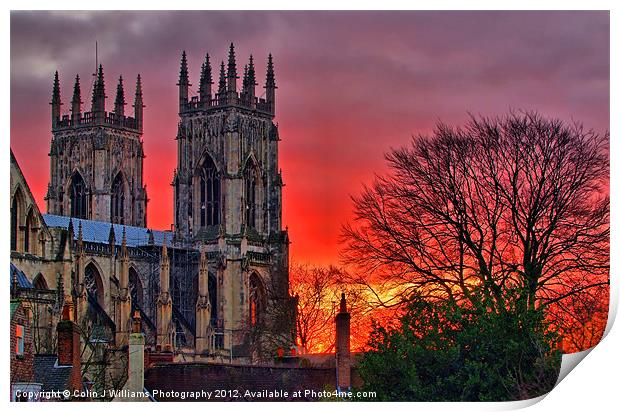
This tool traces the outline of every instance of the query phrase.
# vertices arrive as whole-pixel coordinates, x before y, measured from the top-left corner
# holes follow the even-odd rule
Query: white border
[[[611,10],[611,104],[610,109],[611,159],[620,159],[618,145],[613,142],[620,118],[617,105],[618,49],[618,1],[591,0],[587,2],[571,0],[557,1],[526,0],[497,2],[493,1],[449,1],[418,3],[404,1],[384,0],[380,2],[364,0],[345,2],[318,0],[310,2],[294,2],[278,0],[258,2],[225,0],[211,1],[191,1],[177,3],[159,1],[143,2],[142,5],[152,9],[168,9],[189,10],[206,8],[230,10],[239,9],[285,9],[308,10],[336,9],[397,10],[411,9],[430,10],[460,10],[466,7],[475,10],[499,9],[508,10],[542,10],[553,9],[576,10]],[[617,385],[620,361],[620,335],[615,327],[606,337],[587,357],[586,361],[581,364],[562,381],[549,395],[533,406],[532,411],[550,408],[566,411],[579,410],[609,410],[617,408],[619,398]],[[105,2],[61,1],[20,1],[8,0],[0,25],[2,54],[5,63],[0,66],[3,93],[0,98],[2,122],[5,126],[3,136],[0,140],[0,157],[3,161],[3,166],[0,170],[6,190],[9,180],[9,136],[10,112],[9,108],[10,72],[10,9],[18,10],[59,8],[69,10],[97,9],[104,7],[111,9],[140,9],[140,3],[129,4],[125,1],[111,0]],[[475,404],[459,403],[412,404],[408,403],[378,404],[309,403],[295,404],[296,409],[313,410],[318,407],[330,410],[351,410],[385,408],[443,411],[468,410],[476,411],[513,409],[531,405],[533,401],[524,402]],[[619,183],[617,167],[612,162],[611,179],[612,213],[612,226],[617,226],[616,209],[618,198],[616,188]],[[101,409],[112,405],[103,404],[56,404],[45,404],[45,408],[78,408]],[[612,307],[610,318],[615,318],[618,299],[617,276],[612,269]],[[5,231],[0,241],[0,255],[8,268],[9,252],[8,231]],[[4,399],[8,401],[9,383],[8,362],[3,362]],[[612,253],[612,268],[619,254],[619,243],[612,229],[611,249]],[[3,189],[0,193],[3,216],[8,217],[8,191]],[[290,405],[282,403],[259,406],[275,410],[289,409]],[[256,405],[226,404],[226,408],[238,409],[252,407]],[[149,408],[167,410],[170,404],[148,404]],[[185,404],[184,408],[203,409],[205,404]],[[3,311],[4,327],[8,324],[8,311]],[[8,288],[3,288],[4,302],[8,303]],[[140,404],[125,405],[136,409]],[[20,404],[11,403],[10,407],[17,408]]]

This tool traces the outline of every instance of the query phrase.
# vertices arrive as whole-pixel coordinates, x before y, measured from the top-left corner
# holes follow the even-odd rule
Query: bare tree
[[[370,319],[368,315],[371,307],[368,303],[366,292],[360,285],[347,282],[348,275],[344,273],[342,269],[332,266],[327,267],[292,264],[290,270],[291,277],[290,282],[291,295],[297,299],[296,321],[296,334],[299,345],[308,353],[324,353],[333,352],[335,347],[335,316],[339,308],[340,295],[344,292],[346,296],[348,309],[351,314],[351,346],[354,350],[358,350],[365,346],[370,328]]]
[[[557,302],[553,305],[553,311],[548,311],[548,316],[557,329],[562,332],[562,349],[567,353],[576,352],[586,350],[596,345],[602,338],[607,323],[609,296],[609,288],[597,287],[581,293],[571,295],[565,299]]]
[[[355,267],[356,281],[370,287],[384,306],[400,305],[414,291],[435,299],[451,299],[475,305],[485,305],[499,311],[507,309],[508,298],[526,310],[555,305],[576,295],[584,296],[609,287],[609,176],[608,133],[601,135],[575,125],[529,113],[512,113],[503,118],[471,118],[464,128],[455,128],[440,123],[431,135],[414,138],[410,147],[391,150],[386,156],[391,172],[378,178],[358,196],[353,197],[355,212],[354,222],[343,227],[343,262]]]

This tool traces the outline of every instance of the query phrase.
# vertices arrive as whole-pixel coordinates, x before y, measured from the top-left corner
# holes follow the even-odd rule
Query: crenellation
[[[143,184],[143,175],[142,163],[144,156],[142,138],[142,114],[143,106],[141,77],[137,78],[134,108],[134,117],[125,116],[124,86],[121,77],[118,84],[114,112],[105,111],[105,87],[103,77],[103,68],[100,64],[93,88],[91,112],[81,112],[81,94],[78,75],[74,87],[71,115],[60,115],[57,109],[60,97],[58,75],[54,75],[53,108],[52,139],[50,153],[51,179],[46,199],[50,213],[146,227],[146,188]]]
[[[227,68],[221,64],[219,89],[213,88],[210,56],[206,56],[202,68],[198,96],[189,96],[189,76],[186,53],[182,54],[179,82],[179,120],[175,138],[177,142],[177,165],[172,178],[174,210],[174,224],[171,232],[146,229],[147,194],[143,179],[143,109],[141,77],[137,77],[133,117],[127,115],[124,82],[119,77],[113,111],[106,111],[103,67],[99,66],[93,90],[90,111],[83,111],[79,75],[75,79],[70,114],[61,114],[60,79],[55,73],[52,100],[52,138],[50,148],[50,180],[46,197],[49,214],[32,223],[30,232],[36,233],[40,242],[26,253],[23,246],[12,250],[12,260],[35,274],[35,268],[48,265],[42,272],[50,285],[59,277],[64,285],[58,296],[71,304],[74,320],[82,320],[92,312],[105,324],[113,346],[122,346],[128,343],[130,316],[139,307],[147,344],[191,354],[198,360],[221,359],[242,359],[248,361],[271,357],[274,349],[265,347],[260,334],[275,334],[291,345],[292,325],[276,323],[272,303],[289,299],[288,286],[288,232],[282,228],[282,177],[278,165],[278,136],[274,116],[275,82],[272,57],[268,59],[266,97],[256,97],[254,57],[250,56],[241,89],[237,88],[237,62],[231,45]],[[20,229],[15,234],[17,244],[21,246],[26,232]],[[12,194],[20,214],[22,195]],[[132,232],[134,243],[139,231],[144,240],[130,246]],[[49,234],[45,219],[52,229]]]
[[[274,140],[273,108],[275,84],[272,57],[268,62],[269,99],[256,98],[254,88],[256,84],[253,56],[245,71],[242,89],[237,91],[237,76],[234,46],[230,46],[227,67],[220,65],[220,79],[217,93],[211,94],[210,62],[207,57],[202,66],[199,95],[190,97],[188,87],[187,53],[182,53],[179,83],[179,121],[176,135],[177,145],[177,165],[173,178],[174,194],[175,238],[186,242],[209,246],[219,251],[218,280],[218,304],[211,306],[225,329],[233,331],[231,336],[223,336],[222,348],[247,354],[251,343],[248,339],[256,325],[249,319],[252,304],[268,313],[268,305],[273,297],[265,296],[272,282],[278,284],[285,282],[288,277],[288,237],[281,237],[281,186],[271,183],[282,180],[277,165],[277,143],[279,139]],[[254,279],[253,287],[260,286],[261,293],[250,291],[250,278]],[[281,297],[288,297],[288,290],[280,290]],[[253,304],[249,301],[250,297],[256,300]],[[273,329],[277,329],[276,325],[268,325]]]

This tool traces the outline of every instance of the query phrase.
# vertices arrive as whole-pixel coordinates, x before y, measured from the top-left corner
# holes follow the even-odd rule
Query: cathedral
[[[219,64],[219,77],[216,88],[210,54],[205,57],[198,82],[198,96],[190,96],[190,77],[186,53],[182,52],[178,82],[178,129],[176,135],[177,164],[172,177],[174,222],[170,232],[147,228],[147,193],[143,178],[143,128],[144,120],[143,85],[139,74],[136,78],[132,114],[128,112],[123,77],[118,78],[113,111],[106,111],[106,90],[103,66],[99,66],[94,80],[89,111],[84,110],[79,76],[75,77],[69,114],[62,113],[61,85],[58,72],[54,75],[51,103],[50,179],[46,195],[47,213],[41,214],[12,152],[11,157],[11,292],[30,304],[33,315],[33,337],[38,353],[53,351],[54,329],[64,308],[69,308],[71,318],[89,334],[81,339],[86,352],[98,357],[127,345],[133,317],[139,314],[146,341],[153,353],[167,352],[175,361],[257,363],[272,358],[276,348],[291,348],[295,342],[295,300],[288,295],[288,232],[282,228],[282,177],[278,162],[279,133],[275,118],[277,90],[272,55],[266,62],[264,92],[257,90],[257,72],[252,55],[239,71],[232,43],[225,63]],[[85,377],[95,381],[104,370],[85,371]]]

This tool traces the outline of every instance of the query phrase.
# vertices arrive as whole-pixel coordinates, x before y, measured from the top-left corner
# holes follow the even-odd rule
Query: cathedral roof
[[[110,228],[112,224],[108,222],[71,218],[63,216],[47,214],[43,214],[43,218],[47,226],[68,229],[70,218],[73,222],[74,239],[78,238],[79,227],[81,222],[82,228],[82,237],[84,242],[109,244]],[[115,238],[119,243],[123,236],[123,229],[125,229],[127,246],[132,247],[149,246],[149,242],[150,232],[153,235],[154,245],[159,246],[163,245],[164,236],[167,232],[167,239],[171,239],[171,233],[169,232],[145,228],[118,224],[114,224],[114,230]]]
[[[15,277],[16,277],[17,281],[19,287],[23,289],[32,289],[33,287],[32,283],[28,279],[26,275],[12,263],[10,263],[10,274],[11,286]]]

